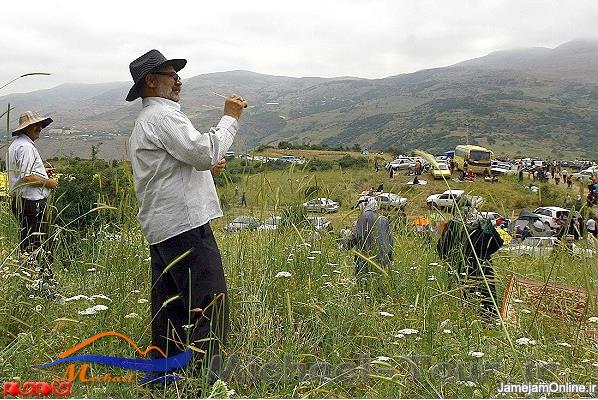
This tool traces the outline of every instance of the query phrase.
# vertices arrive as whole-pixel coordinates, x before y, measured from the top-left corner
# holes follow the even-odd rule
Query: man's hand
[[[213,174],[222,172],[225,168],[226,160],[223,158],[216,164],[211,167],[210,170]]]
[[[247,102],[240,96],[232,94],[225,100],[224,111],[224,115],[227,115],[239,120],[243,109],[247,107]]]
[[[48,188],[53,190],[54,189],[58,186],[58,181],[55,179],[49,179],[45,181],[44,186]]]

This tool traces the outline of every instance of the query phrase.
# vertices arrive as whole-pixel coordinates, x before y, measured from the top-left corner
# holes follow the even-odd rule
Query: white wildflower
[[[97,298],[103,299],[112,302],[112,300],[108,297],[102,294],[97,294],[99,295],[93,295],[89,298],[93,300]]]
[[[21,271],[22,274],[28,277],[31,277],[31,274],[29,272],[22,270],[24,271]]]
[[[420,332],[416,329],[409,328],[405,328],[398,331],[398,334],[407,335],[416,334]],[[396,338],[396,335],[395,336]]]
[[[79,311],[79,314],[82,315],[91,315],[95,314],[99,311],[104,311],[108,309],[108,307],[104,305],[99,304],[89,308],[83,311]]]
[[[89,268],[88,267],[87,272],[95,272],[96,270],[96,268],[95,268],[91,267],[93,268]]]
[[[378,313],[380,314],[379,315],[383,317],[394,317],[394,314],[383,311],[382,311]]]
[[[123,317],[126,319],[135,318],[139,318],[139,315],[138,314],[133,312],[133,313],[128,314]]]
[[[31,299],[36,298],[34,297],[36,296],[32,294],[28,296],[30,300]]]
[[[64,299],[64,302],[68,302],[73,301],[84,299],[89,301],[91,298],[85,295],[77,295],[67,298]]]
[[[589,322],[594,323],[598,323],[598,317],[594,316],[590,317],[588,319]]]
[[[140,293],[140,291],[136,289],[135,289],[131,291],[131,293],[135,293],[136,294]]]
[[[471,351],[470,350],[469,355],[476,358],[480,358],[484,356],[485,353],[484,353],[480,351]]]
[[[416,270],[417,268],[418,267],[414,265],[410,267],[410,270]]]
[[[398,338],[404,338],[405,335],[401,334],[397,334],[393,337]]]
[[[275,276],[275,278],[289,278],[293,275],[289,272],[285,271],[279,271]]]
[[[377,362],[378,361],[387,362],[391,360],[391,358],[386,356],[380,356],[376,357]]]
[[[527,314],[531,314],[532,312],[528,309],[521,309],[521,312]]]
[[[41,305],[36,305],[35,310],[37,312],[41,312],[43,310],[43,306]]]
[[[461,384],[467,387],[475,387],[478,385],[475,382],[471,381],[457,381]]]
[[[536,343],[537,342],[533,339],[528,338],[524,337],[522,337],[515,340],[516,344],[521,345],[535,345]]]
[[[360,312],[359,311],[358,316],[362,316],[365,315],[365,312]]]
[[[316,259],[315,258],[314,256],[307,256],[307,259],[312,260]]]
[[[140,304],[147,303],[148,301],[148,300],[144,298],[139,298],[137,302]]]
[[[572,345],[566,342],[561,342],[557,343],[557,344],[562,347],[567,347],[569,348],[574,347]]]
[[[443,332],[445,334],[450,334],[453,332],[449,329],[444,329]]]
[[[325,264],[331,267],[336,267],[339,265],[336,263],[332,263],[328,262]]]
[[[437,278],[433,275],[429,276],[431,277],[428,277],[428,281],[435,281],[436,279]]]

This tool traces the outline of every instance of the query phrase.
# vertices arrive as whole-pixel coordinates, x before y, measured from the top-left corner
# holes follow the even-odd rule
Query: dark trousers
[[[44,199],[35,201],[22,198],[17,198],[13,197],[11,205],[12,211],[19,225],[20,235],[20,247],[22,251],[32,251],[40,247],[44,241],[48,240],[47,234],[48,232],[48,225],[46,215],[46,200]],[[39,235],[40,232],[45,235]]]
[[[212,379],[220,367],[218,362],[213,363],[212,359],[219,360],[220,346],[225,343],[229,325],[229,314],[226,283],[220,253],[209,223],[207,224],[180,234],[150,247],[152,274],[151,306],[152,318],[152,344],[161,348],[170,356],[175,355],[187,349],[187,343],[206,352],[203,354],[194,351],[194,359],[201,359],[205,366],[209,365]],[[191,251],[171,266],[172,262],[188,251]]]

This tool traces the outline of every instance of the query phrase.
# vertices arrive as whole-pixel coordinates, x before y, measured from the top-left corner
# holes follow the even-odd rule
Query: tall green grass
[[[351,226],[358,214],[350,210],[359,192],[384,182],[386,189],[409,197],[408,216],[429,213],[424,203],[428,194],[445,190],[445,182],[430,182],[429,186],[413,187],[402,184],[409,179],[400,175],[392,179],[371,170],[339,170],[311,173],[296,166],[288,170],[241,176],[239,182],[219,188],[229,198],[234,198],[235,185],[247,192],[249,208],[233,206],[224,218],[212,224],[221,250],[230,296],[232,327],[225,353],[239,367],[226,383],[242,397],[494,397],[500,382],[526,382],[541,379],[560,382],[596,382],[598,361],[594,338],[580,331],[580,326],[543,316],[534,319],[534,304],[520,304],[520,325],[503,327],[481,320],[476,299],[464,302],[447,265],[438,260],[435,250],[436,235],[420,237],[409,229],[395,233],[394,262],[388,271],[372,275],[367,291],[354,281],[353,253],[338,249],[338,228]],[[94,211],[122,216],[98,225],[94,230],[79,232],[64,226],[55,227],[59,239],[54,267],[63,297],[105,295],[107,299],[53,301],[34,288],[35,265],[27,266],[16,256],[16,226],[6,202],[0,202],[0,268],[5,278],[0,281],[0,376],[5,380],[47,380],[64,372],[63,368],[38,370],[33,367],[55,359],[60,352],[101,331],[114,330],[127,334],[142,347],[150,345],[150,277],[147,245],[134,219],[135,199],[125,195],[108,200],[117,210],[103,209]],[[228,219],[245,212],[262,218],[281,213],[289,206],[306,200],[305,189],[317,185],[321,197],[330,197],[342,203],[341,213],[330,215],[336,231],[317,234],[299,227],[276,232],[255,232],[225,233],[221,228]],[[571,258],[563,254],[553,258],[532,259],[498,255],[494,259],[500,299],[509,276],[513,272],[539,280],[549,279],[586,288],[595,296],[597,279],[596,260]],[[151,389],[138,384],[76,384],[73,389],[74,397],[176,397],[196,395],[203,378],[191,374],[187,380],[163,389]],[[450,184],[486,197],[485,208],[500,211],[508,216],[523,205],[533,209],[542,200],[509,177],[494,185],[481,182]],[[113,339],[94,343],[94,353],[135,358],[134,350]],[[285,364],[302,363],[312,368],[312,374],[283,378],[276,374]],[[79,311],[101,303],[109,308],[94,315],[79,315]],[[346,375],[331,374],[323,364],[346,365]],[[509,344],[506,333],[514,340],[524,338],[535,339],[536,345]],[[253,367],[274,366],[273,370],[262,369],[262,379],[250,380]],[[120,374],[124,372],[93,366],[93,372]],[[275,278],[283,270],[292,276]],[[484,380],[477,376],[486,368]],[[592,308],[587,317],[597,315]],[[413,373],[413,362],[420,367]]]

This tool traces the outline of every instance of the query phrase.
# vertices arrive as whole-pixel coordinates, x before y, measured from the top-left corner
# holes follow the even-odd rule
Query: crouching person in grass
[[[20,235],[20,248],[23,253],[27,252],[32,256],[31,260],[37,260],[41,269],[41,278],[45,280],[53,280],[53,274],[51,268],[53,258],[52,253],[51,239],[48,234],[50,222],[48,216],[47,199],[51,191],[58,186],[58,181],[49,178],[40,155],[34,143],[40,137],[41,131],[54,121],[50,118],[44,117],[27,110],[20,115],[19,126],[12,134],[15,138],[8,149],[7,164],[12,211],[16,218],[19,225]]]
[[[209,366],[208,383],[215,381],[219,367],[218,363],[220,348],[225,342],[229,324],[227,289],[219,250],[210,226],[210,220],[223,216],[212,175],[224,169],[224,155],[234,140],[242,110],[248,105],[240,96],[232,95],[225,99],[223,116],[215,128],[203,134],[196,130],[179,105],[182,83],[178,72],[187,64],[185,59],[166,59],[158,50],[152,50],[130,63],[130,70],[134,84],[125,100],[132,101],[141,97],[142,110],[136,120],[129,142],[136,194],[139,206],[138,220],[150,246],[152,276],[151,313],[152,344],[160,348],[170,357],[193,348],[196,365],[205,368]]]
[[[491,257],[503,244],[503,240],[500,235],[489,220],[478,221],[467,225],[460,220],[452,219],[445,225],[441,225],[442,234],[437,246],[438,255],[449,264],[453,273],[457,275],[459,283],[462,289],[463,299],[477,303],[476,299],[481,300],[479,314],[491,321],[498,316],[494,301],[498,307],[495,282],[495,274],[492,264]]]
[[[360,214],[356,222],[354,229],[345,246],[346,249],[356,248],[357,253],[354,258],[356,278],[360,284],[367,286],[369,272],[374,270],[375,266],[388,269],[392,260],[393,239],[390,227],[389,219],[385,216],[377,214],[377,202],[374,197],[368,196],[362,196],[359,200],[356,206],[360,208]]]

